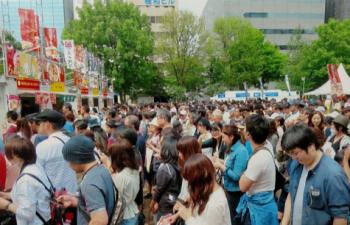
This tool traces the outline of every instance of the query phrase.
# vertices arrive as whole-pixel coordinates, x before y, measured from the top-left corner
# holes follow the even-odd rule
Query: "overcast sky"
[[[193,12],[196,16],[200,16],[202,12],[203,8],[204,8],[207,1],[208,0],[178,0],[179,2],[179,9],[181,10],[185,10]]]

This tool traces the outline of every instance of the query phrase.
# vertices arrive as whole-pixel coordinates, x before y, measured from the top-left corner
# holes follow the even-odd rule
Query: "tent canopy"
[[[338,73],[341,81],[343,92],[346,95],[350,95],[350,78],[348,74],[347,74],[343,65],[344,64],[340,64],[338,68]],[[330,95],[331,93],[331,83],[329,79],[328,81],[318,88],[310,92],[305,93],[305,95]]]

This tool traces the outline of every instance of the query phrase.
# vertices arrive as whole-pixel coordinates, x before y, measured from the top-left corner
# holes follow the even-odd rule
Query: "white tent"
[[[340,64],[338,68],[338,74],[339,74],[342,86],[343,92],[346,95],[350,95],[350,78],[348,74],[347,74],[343,65],[344,64]],[[328,81],[318,88],[310,92],[304,94],[307,95],[330,95],[331,93],[331,89],[330,80],[328,80]]]

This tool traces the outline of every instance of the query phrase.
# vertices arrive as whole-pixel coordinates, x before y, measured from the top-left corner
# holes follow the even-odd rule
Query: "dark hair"
[[[67,121],[74,122],[75,118],[74,114],[70,111],[71,112],[67,112],[65,115],[65,118]]]
[[[268,137],[269,138],[275,134],[277,134],[278,137],[276,122],[274,121],[276,120],[269,120],[270,128],[270,129]]]
[[[89,106],[85,105],[84,104],[83,109],[85,113],[90,113],[90,109]]]
[[[347,133],[348,128],[343,126],[343,125],[333,122],[334,126],[334,127],[336,130],[336,131],[340,132],[340,131],[344,133]]]
[[[95,108],[97,107],[93,107],[92,111],[95,113],[98,113],[97,109]]]
[[[121,129],[117,129],[116,134],[116,136],[120,138],[125,139],[133,146],[135,146],[137,142],[138,137],[137,132],[133,129],[125,127],[121,127]]]
[[[69,103],[64,103],[64,107],[68,109],[68,110],[72,112],[72,105]]]
[[[335,118],[329,117],[331,116],[326,116],[324,120],[325,122],[325,124],[330,125],[331,125],[334,119]]]
[[[123,169],[127,167],[136,170],[138,169],[138,165],[136,159],[135,152],[131,144],[126,140],[120,140],[109,147],[108,151],[111,157],[113,171],[119,172],[123,170]]]
[[[307,152],[308,151],[308,147],[312,145],[315,145],[316,149],[319,149],[320,145],[319,141],[316,136],[314,132],[308,127],[304,125],[300,124],[294,126],[287,129],[282,138],[282,143],[281,141],[282,148],[284,151],[289,152],[295,148],[299,148]]]
[[[17,120],[16,124],[17,128],[17,132],[22,132],[24,137],[28,139],[30,139],[32,135],[32,131],[29,124],[28,120],[26,118],[22,118],[18,120]]]
[[[214,167],[212,163],[209,158],[204,155],[200,153],[198,153],[191,156],[185,163],[183,176],[188,182],[189,193],[193,207],[192,210],[194,210],[198,205],[198,214],[200,215],[204,210],[214,189],[216,172]]]
[[[177,140],[175,136],[171,135],[164,137],[164,138],[161,145],[161,149],[160,153],[161,159],[164,163],[167,163],[176,165],[177,163],[178,157],[177,144]]]
[[[124,124],[127,126],[131,128],[133,128],[137,131],[139,130],[140,122],[138,117],[134,115],[129,115],[128,117],[127,115],[125,122],[127,119],[128,123],[129,124]]]
[[[6,115],[6,117],[12,119],[10,120],[16,121],[18,118],[18,113],[16,111],[12,110],[13,111],[8,111]]]
[[[214,131],[222,131],[223,127],[224,126],[220,123],[213,123],[211,127],[211,130]]]
[[[179,157],[178,161],[180,168],[183,170],[184,165],[188,158],[192,155],[197,153],[201,153],[201,146],[200,146],[198,141],[195,137],[191,136],[183,136],[178,142],[176,146],[177,149],[179,153],[180,153],[183,155],[183,159],[180,159]]]
[[[93,132],[89,130],[87,130],[83,132],[83,135],[89,138],[94,142],[95,142],[95,137]]]
[[[80,130],[84,130],[88,128],[88,123],[83,120],[79,120],[75,121],[73,125],[74,125],[74,127]]]
[[[313,122],[312,124],[312,119],[314,115],[318,114],[320,116],[321,120],[319,127],[316,127],[322,131],[323,131],[324,127],[324,117],[322,113],[318,111],[315,111],[313,112],[309,115],[309,127],[314,127]]]
[[[34,164],[36,163],[36,159],[37,159],[35,148],[33,144],[29,139],[21,137],[17,135],[15,135],[8,139],[7,140],[5,146],[5,154],[8,159],[11,160],[16,156],[24,161],[23,168],[27,165]]]
[[[231,146],[235,144],[235,143],[241,139],[241,137],[238,129],[237,126],[233,125],[225,125],[224,127],[223,125],[222,133],[223,133],[230,137],[231,136],[233,136],[232,143],[232,145],[230,146],[226,146],[229,148],[226,150],[230,151]]]
[[[279,122],[279,125],[282,126],[283,131],[287,130],[286,129],[285,124],[285,119],[281,116],[277,116],[275,119],[276,122]]]
[[[211,126],[209,121],[207,119],[203,118],[201,118],[198,123],[199,126],[202,126],[206,128],[206,130],[210,130],[209,131],[211,130]]]
[[[116,111],[112,110],[108,112],[108,115],[112,117],[113,118],[117,117],[116,116]]]
[[[246,130],[250,135],[251,136],[253,141],[258,144],[263,144],[266,140],[269,134],[270,129],[270,125],[268,120],[262,116],[260,115],[252,115],[246,118]]]
[[[166,121],[170,123],[171,121],[171,112],[170,114],[169,110],[163,109],[161,109],[157,111],[157,116],[165,119]]]
[[[101,132],[99,131],[92,131],[94,132],[94,136],[96,147],[101,151],[106,154],[108,153],[107,147],[108,145],[108,137],[106,133],[102,130]]]

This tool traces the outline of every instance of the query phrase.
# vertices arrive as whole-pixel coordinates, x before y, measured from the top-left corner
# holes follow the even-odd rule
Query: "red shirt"
[[[0,155],[0,191],[3,191],[5,187],[6,177],[6,162],[4,157],[1,153]]]

